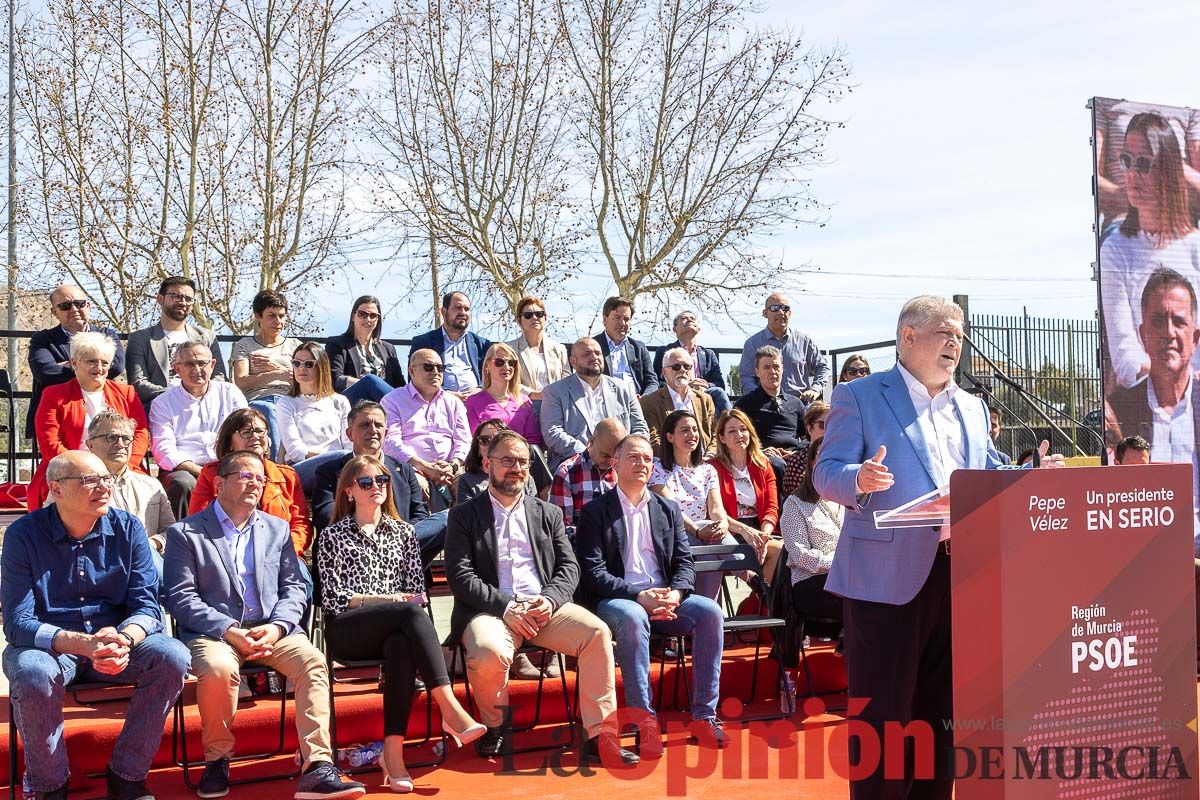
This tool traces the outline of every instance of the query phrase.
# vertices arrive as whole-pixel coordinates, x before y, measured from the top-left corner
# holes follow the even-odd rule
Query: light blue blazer
[[[940,527],[875,529],[874,511],[893,509],[937,488],[935,468],[905,381],[896,366],[887,371],[839,384],[834,389],[825,434],[813,475],[814,486],[822,497],[847,507],[841,534],[826,584],[826,590],[853,599],[901,605],[913,600],[929,575],[940,537]],[[963,430],[968,469],[993,469],[1003,464],[990,439],[988,414],[984,401],[960,389],[952,399]],[[857,495],[856,480],[860,465],[876,453],[880,445],[887,447],[884,462],[896,480],[890,489],[870,495]]]

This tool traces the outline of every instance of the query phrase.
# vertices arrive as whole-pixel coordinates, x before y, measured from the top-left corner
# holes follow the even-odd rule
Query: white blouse
[[[711,491],[719,492],[719,483],[716,471],[712,465],[705,463],[695,467],[686,467],[677,463],[670,472],[666,472],[659,460],[655,459],[653,472],[649,483],[651,487],[665,486],[669,497],[679,504],[684,515],[694,522],[709,519],[707,500]]]
[[[797,495],[791,495],[785,500],[781,513],[779,528],[782,535],[793,585],[801,580],[827,573],[830,569],[839,538],[845,511],[843,506],[825,499],[812,503],[802,500]]]
[[[318,399],[308,396],[281,396],[277,402],[277,422],[286,463],[294,464],[307,458],[309,452],[322,453],[332,450],[352,450],[352,445],[346,437],[347,421],[350,410],[349,402],[343,395],[335,394]]]

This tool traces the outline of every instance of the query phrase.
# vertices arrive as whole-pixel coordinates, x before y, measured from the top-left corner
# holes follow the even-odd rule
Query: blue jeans
[[[732,404],[725,390],[716,386],[711,386],[705,390],[713,402],[717,418],[724,412],[732,409]]]
[[[303,459],[290,465],[296,472],[305,495],[311,497],[315,484],[316,471],[327,462],[345,457],[350,451],[338,449],[328,451],[321,454]]]
[[[444,545],[449,509],[432,514],[413,523],[423,565],[427,567],[438,555],[442,550]]]
[[[280,446],[276,412],[276,402],[279,396],[262,397],[249,402],[248,406],[262,413],[266,421],[270,440],[270,459],[278,462]]]
[[[600,599],[596,609],[597,614],[611,629],[615,647],[616,660],[622,671],[626,707],[653,712],[651,707],[649,638],[651,633],[670,635],[690,634],[692,638],[693,693],[691,713],[694,720],[715,718],[719,692],[720,672],[724,641],[722,612],[713,600],[692,593],[676,609],[677,619],[668,621],[650,621],[646,610],[637,601],[612,598]]]
[[[364,400],[378,402],[394,388],[381,378],[375,375],[368,374],[361,377],[353,384],[340,393],[349,401],[351,408]]]
[[[37,648],[7,647],[3,654],[3,669],[9,680],[12,709],[25,751],[24,785],[29,792],[49,792],[64,786],[69,779],[69,765],[63,734],[63,706],[66,689],[76,680],[137,684],[128,706],[122,731],[113,748],[109,766],[118,776],[131,781],[144,780],[162,739],[164,721],[181,689],[191,660],[187,647],[173,637],[160,633],[148,637],[132,650],[127,668],[115,676],[103,675],[92,669],[88,660],[73,655],[59,655]]]

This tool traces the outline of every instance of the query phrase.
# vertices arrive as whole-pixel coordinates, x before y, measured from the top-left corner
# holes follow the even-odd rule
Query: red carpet
[[[518,755],[507,764],[479,760],[471,748],[453,752],[442,766],[413,770],[417,795],[445,794],[453,797],[587,798],[604,791],[636,792],[646,797],[684,796],[702,798],[735,791],[746,797],[845,798],[847,785],[830,768],[830,755],[844,752],[838,716],[808,717],[800,710],[789,721],[726,725],[734,743],[723,752],[686,746],[688,715],[671,710],[669,693],[674,684],[673,670],[668,668],[663,682],[668,694],[662,718],[668,744],[662,761],[645,763],[634,771],[580,774],[575,749]],[[85,797],[103,793],[102,781],[88,781],[85,774],[103,771],[123,722],[123,702],[89,708],[71,705],[66,709],[66,734],[73,773],[72,788]],[[381,738],[380,700],[372,685],[338,685],[335,696],[340,746]],[[278,732],[278,698],[266,697],[241,704],[236,720],[239,753],[273,748]],[[739,699],[750,691],[753,648],[743,648],[727,652],[722,674],[723,716],[734,720],[743,714]],[[161,800],[194,797],[172,759],[170,718],[149,784]],[[539,730],[517,736],[517,746],[547,739],[564,717],[560,683],[546,681]],[[841,661],[825,648],[814,650],[810,661],[818,691],[840,691],[846,685]],[[289,700],[284,758],[234,766],[234,778],[289,770],[295,746],[292,704]],[[775,696],[775,662],[764,657],[760,664],[755,702],[745,715],[764,714],[777,707]],[[295,781],[281,780],[233,787],[230,797],[263,800],[292,797]],[[532,720],[536,681],[515,681],[511,691],[517,726]],[[188,747],[191,758],[200,758],[199,723],[189,683],[185,690]],[[414,707],[409,736],[414,740],[424,735],[426,705],[422,701]],[[8,733],[0,745],[0,774],[7,789]],[[360,776],[374,795],[389,794],[375,785],[380,773],[373,771]],[[573,691],[573,673],[568,673],[568,682]],[[410,762],[429,752],[410,755]],[[806,691],[801,672],[800,691]]]

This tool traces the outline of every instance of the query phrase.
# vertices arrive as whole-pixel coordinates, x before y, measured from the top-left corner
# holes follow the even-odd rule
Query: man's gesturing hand
[[[869,460],[862,464],[857,476],[856,483],[859,493],[867,494],[888,489],[894,484],[894,477],[883,463],[886,453],[886,447],[881,445],[875,455]]]

